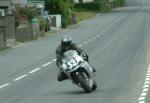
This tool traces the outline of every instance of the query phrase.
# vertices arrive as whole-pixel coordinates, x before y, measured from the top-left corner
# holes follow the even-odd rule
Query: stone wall
[[[5,49],[6,47],[6,39],[5,26],[5,17],[0,17],[0,49]]]
[[[30,40],[34,39],[33,38],[33,36],[32,25],[29,23],[26,23],[22,24],[18,27],[16,29],[16,41],[23,42]]]

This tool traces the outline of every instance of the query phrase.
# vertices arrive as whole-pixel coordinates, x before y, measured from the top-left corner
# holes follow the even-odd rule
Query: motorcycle
[[[78,86],[82,88],[83,88],[86,93],[90,93],[95,90],[96,90],[97,86],[97,85],[94,79],[94,74],[91,66],[86,60],[86,56],[83,52],[80,56],[77,52],[78,51],[73,50],[69,50],[64,53],[64,57],[62,59],[62,69],[63,71],[72,82]]]

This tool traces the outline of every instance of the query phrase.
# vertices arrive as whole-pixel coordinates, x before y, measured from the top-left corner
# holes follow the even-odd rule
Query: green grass
[[[93,17],[96,15],[96,12],[82,11],[75,11],[76,16],[77,18],[77,22],[79,22],[86,19]]]

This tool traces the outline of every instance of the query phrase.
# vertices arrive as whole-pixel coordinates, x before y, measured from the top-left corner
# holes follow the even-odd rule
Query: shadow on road
[[[54,92],[51,94],[56,95],[58,96],[59,95],[83,95],[81,94],[85,95],[89,95],[95,93],[93,94],[98,93],[101,91],[97,89],[98,90],[91,92],[93,93],[87,93],[83,90],[79,90],[65,91],[58,91],[54,93]]]

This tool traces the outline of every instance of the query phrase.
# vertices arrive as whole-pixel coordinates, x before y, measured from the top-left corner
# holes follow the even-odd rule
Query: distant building
[[[45,15],[45,0],[27,0],[27,6],[28,6],[36,7],[38,10],[39,8],[39,10],[41,14],[41,15]]]
[[[11,4],[10,0],[0,0],[0,16],[4,16],[11,13],[10,12],[9,10],[11,6]]]
[[[45,10],[45,1],[43,0],[11,0],[11,1],[14,5],[27,6],[34,7],[38,9],[42,16],[43,14],[44,16]]]
[[[11,2],[15,5],[23,5],[27,4],[27,0],[11,0]]]
[[[91,2],[95,0],[74,0],[75,3],[80,3]]]

